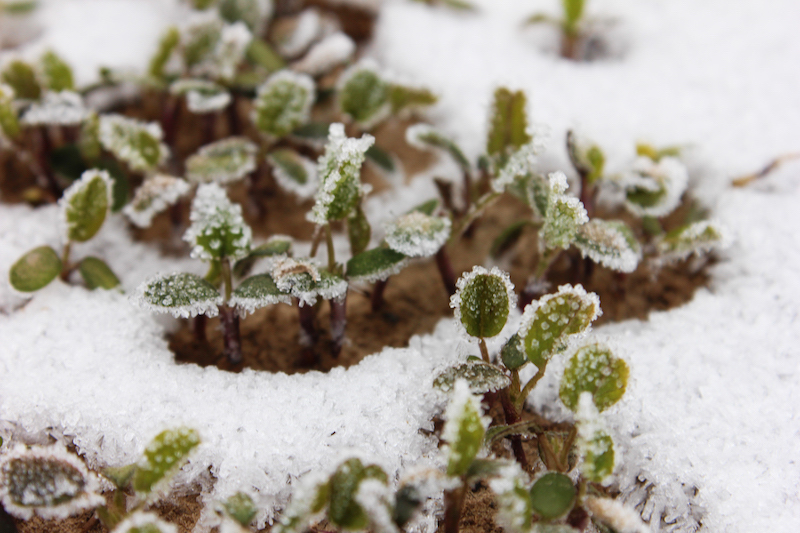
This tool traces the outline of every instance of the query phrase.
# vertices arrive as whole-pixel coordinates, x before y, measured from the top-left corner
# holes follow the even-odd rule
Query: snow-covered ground
[[[637,504],[656,530],[734,533],[765,530],[787,533],[800,530],[800,330],[798,326],[800,254],[796,230],[800,225],[800,162],[789,163],[755,186],[737,191],[728,186],[731,177],[755,170],[777,155],[800,151],[800,40],[796,29],[800,8],[796,0],[591,0],[589,13],[618,20],[608,33],[616,57],[587,64],[564,62],[553,53],[554,35],[545,28],[523,29],[520,24],[528,14],[545,9],[557,14],[557,1],[481,0],[479,13],[465,14],[400,0],[385,2],[371,54],[397,74],[435,89],[442,97],[430,118],[475,156],[482,148],[490,92],[500,84],[528,92],[534,120],[549,127],[553,141],[542,160],[547,170],[568,168],[562,140],[567,127],[576,127],[603,146],[613,168],[631,158],[635,141],[686,145],[695,189],[735,240],[714,270],[712,284],[682,308],[652,315],[648,322],[631,322],[601,327],[594,334],[606,338],[630,362],[632,381],[624,400],[608,412],[623,456],[616,478],[630,504]],[[434,335],[414,340],[407,350],[389,350],[347,370],[337,370],[328,375],[226,375],[216,370],[173,365],[157,322],[115,294],[88,293],[56,283],[35,296],[25,308],[0,316],[0,410],[6,434],[18,423],[31,431],[71,435],[91,462],[119,464],[131,459],[160,427],[181,422],[199,428],[206,442],[183,477],[201,479],[209,466],[217,478],[216,495],[257,488],[264,507],[286,500],[285,480],[331,462],[346,447],[358,448],[395,470],[432,457],[436,447],[416,431],[429,422],[432,396],[427,392],[433,372],[465,351],[449,320],[442,323]],[[46,3],[42,18],[46,43],[64,46],[86,82],[97,64],[118,60],[118,66],[137,67],[126,46],[108,56],[80,43],[82,25],[74,10],[102,4],[116,20],[127,20],[130,41],[152,48],[155,19],[176,9],[172,3],[123,0],[64,0]],[[0,207],[0,270],[4,271],[24,249],[58,240],[52,211]],[[127,249],[124,243],[105,253],[129,290],[145,277],[170,265],[143,247]],[[561,417],[553,402],[557,367],[533,402]],[[110,225],[94,246],[109,245],[123,233],[122,224]],[[7,310],[16,302],[5,285],[0,288],[0,304]]]

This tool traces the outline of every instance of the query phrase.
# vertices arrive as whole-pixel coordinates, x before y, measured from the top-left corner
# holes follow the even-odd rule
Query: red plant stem
[[[520,421],[520,417],[509,396],[508,389],[499,390],[499,396],[503,410],[506,424],[509,425],[514,424]],[[524,470],[529,470],[529,463],[522,445],[522,441],[520,435],[514,435],[509,438],[511,442],[512,450],[517,461]]]
[[[207,316],[200,314],[193,319],[193,331],[196,342],[206,343],[207,341],[206,329],[207,321]]]
[[[347,292],[340,298],[336,298],[329,300],[330,308],[331,346],[331,354],[334,359],[337,359],[342,349],[344,343],[347,318],[346,317],[346,312]]]
[[[219,305],[220,316],[220,320],[223,330],[224,354],[228,361],[232,365],[239,365],[242,361],[241,340],[240,336],[239,317],[234,308],[227,305]]]
[[[378,312],[383,306],[385,301],[383,296],[387,285],[390,278],[386,278],[385,280],[378,280],[375,284],[372,292],[371,299],[371,309],[373,313]]]
[[[172,95],[168,95],[162,108],[161,119],[161,126],[164,133],[164,138],[165,142],[169,147],[174,149],[175,140],[176,138],[176,128],[178,116],[180,111],[180,107],[178,98]]]
[[[435,255],[436,263],[446,290],[450,296],[456,292],[456,277],[448,254],[445,246],[442,246]]]
[[[231,97],[231,101],[226,110],[229,130],[229,135],[235,136],[241,134],[241,126],[238,111],[238,98],[236,94],[232,92]]]
[[[466,484],[462,479],[462,484],[457,488],[446,491],[444,495],[445,503],[444,529],[445,533],[458,533],[460,520],[467,489]]]
[[[315,325],[315,310],[313,306],[307,305],[301,305],[295,299],[295,302],[298,307],[300,331],[299,332],[299,343],[301,347],[301,354],[299,359],[296,364],[301,367],[312,367],[317,363],[318,357],[314,350],[318,335]]]
[[[50,164],[50,159],[52,147],[47,126],[41,126],[36,128],[38,145],[36,153],[38,165],[44,176],[52,194],[57,198],[61,197],[62,190],[56,179]]]

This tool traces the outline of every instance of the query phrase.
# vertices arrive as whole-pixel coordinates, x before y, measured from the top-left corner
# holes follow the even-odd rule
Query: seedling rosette
[[[257,128],[270,139],[279,139],[286,136],[309,120],[310,110],[316,96],[315,84],[312,78],[304,74],[300,74],[287,70],[282,70],[272,75],[263,85],[258,88],[253,110],[252,119]]]

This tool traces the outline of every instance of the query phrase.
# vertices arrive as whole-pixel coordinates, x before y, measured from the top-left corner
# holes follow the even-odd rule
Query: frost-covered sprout
[[[167,146],[161,142],[163,135],[161,128],[157,123],[147,123],[119,115],[110,114],[99,116],[99,140],[103,148],[109,151],[135,171],[151,171],[163,163],[169,152]]]
[[[214,183],[200,185],[193,202],[190,215],[191,225],[183,237],[192,247],[191,256],[206,261],[212,261],[226,259],[233,261],[247,256],[250,248],[252,232],[242,217],[241,205],[231,203],[224,189]]]
[[[309,76],[292,72],[288,70],[282,70],[272,75],[263,85],[258,88],[253,110],[252,119],[259,130],[271,137],[280,138],[289,134],[294,130],[308,121],[311,107],[315,99],[315,87],[313,79]]]
[[[40,103],[35,103],[22,115],[22,124],[29,126],[63,125],[67,126],[80,124],[89,117],[90,112],[85,106],[82,97],[74,92],[65,90],[61,92],[49,92],[45,93]]]
[[[469,385],[471,394],[483,394],[487,392],[494,392],[509,386],[511,382],[504,372],[494,365],[486,363],[478,359],[470,359],[465,363],[448,369],[435,379],[433,385],[443,391],[448,392],[452,390],[456,381],[460,379],[466,380]]]
[[[153,513],[137,511],[122,521],[113,529],[111,533],[178,533],[178,528],[174,525],[166,522]]]
[[[220,15],[226,22],[233,23],[240,22],[244,23],[253,34],[260,34],[265,23],[272,13],[272,0],[220,0],[217,6],[218,11]]]
[[[330,71],[339,65],[348,61],[354,54],[356,46],[353,40],[343,32],[336,32],[326,37],[312,46],[303,58],[292,65],[292,70],[317,77]]]
[[[529,361],[542,370],[554,353],[566,348],[569,338],[587,331],[591,324],[601,313],[599,298],[593,293],[587,293],[582,286],[561,285],[555,294],[547,295],[527,306],[524,311],[519,332],[523,347]]]
[[[60,446],[43,447],[37,446],[29,448],[19,445],[0,458],[0,501],[7,512],[19,518],[27,520],[35,513],[45,519],[64,518],[101,505],[105,501],[99,493],[100,485],[96,476],[88,472],[83,462]]]
[[[575,413],[579,407],[579,399],[583,393],[589,393],[595,407],[601,412],[614,404],[621,399],[626,389],[629,372],[628,367],[624,360],[616,357],[608,347],[602,344],[589,344],[578,349],[570,359],[562,377],[559,392],[559,397],[566,406]]]
[[[149,226],[154,216],[176,203],[179,199],[188,193],[191,187],[187,181],[181,178],[164,174],[157,174],[147,178],[141,186],[137,189],[131,202],[123,208],[123,212],[134,225],[144,228]]]
[[[218,306],[222,305],[223,300],[216,287],[206,280],[197,275],[186,273],[175,273],[166,275],[159,275],[141,284],[134,297],[134,302],[140,306],[155,312],[167,312],[176,317],[189,318],[200,314],[212,317],[218,315]]]
[[[456,293],[450,298],[450,305],[455,311],[455,317],[468,335],[481,339],[492,337],[500,333],[506,323],[510,311],[516,304],[516,295],[508,274],[494,267],[490,271],[480,266],[475,266],[472,271],[464,275],[458,280]]]
[[[244,137],[230,137],[201,147],[197,153],[187,158],[186,163],[186,172],[188,180],[193,183],[215,183],[224,185],[241,179],[256,169],[256,154],[258,150],[256,145]]]
[[[577,136],[573,130],[567,131],[567,152],[571,163],[580,176],[584,185],[589,185],[593,184],[603,177],[605,165],[605,156],[601,148],[597,145]]]
[[[489,418],[484,417],[479,398],[470,392],[469,384],[464,380],[459,379],[454,384],[452,396],[445,413],[445,422],[442,432],[442,439],[447,443],[443,449],[447,462],[446,472],[448,476],[459,477],[466,475],[473,461],[481,449]]]
[[[258,274],[249,277],[241,283],[233,292],[229,303],[237,308],[241,314],[254,312],[258,308],[279,303],[291,304],[291,296],[278,287],[273,277],[269,274]]]
[[[506,88],[500,87],[495,91],[490,113],[489,130],[487,138],[486,152],[494,163],[495,169],[500,169],[505,165],[510,155],[532,141],[532,137],[528,131],[527,100],[524,91],[517,91],[513,92]]]
[[[566,177],[561,171],[550,174],[549,179],[548,205],[543,224],[539,233],[541,241],[546,249],[568,248],[575,240],[579,227],[588,221],[588,216],[584,207],[577,198],[566,195],[567,183]]]
[[[583,501],[583,505],[590,514],[593,520],[597,521],[620,533],[652,533],[650,527],[643,522],[639,513],[632,509],[627,507],[618,501],[612,499],[593,496],[587,496]]]
[[[365,153],[374,142],[374,137],[365,133],[360,139],[346,137],[343,124],[335,123],[330,126],[328,139],[323,156],[319,159],[318,166],[320,185],[315,196],[315,204],[308,217],[310,221],[323,226],[331,221],[341,220],[347,217],[356,206],[362,196],[366,191],[360,181],[360,169],[365,159]]]
[[[408,144],[420,150],[439,149],[446,151],[458,164],[462,170],[469,172],[471,168],[469,161],[457,144],[434,127],[423,123],[418,123],[407,128],[405,136]]]
[[[582,255],[613,270],[628,273],[633,272],[637,267],[642,255],[641,248],[632,231],[624,222],[616,220],[593,219],[579,227],[573,244],[581,251]]]
[[[622,184],[626,194],[626,207],[636,216],[664,217],[678,207],[682,196],[688,185],[688,173],[684,164],[672,157],[664,157],[657,162],[645,157],[639,157],[634,163],[633,168],[622,177]]]
[[[532,486],[530,490],[530,498],[533,511],[539,516],[546,520],[552,520],[563,516],[569,512],[576,500],[577,492],[572,480],[566,475],[558,472],[548,472],[538,479]]]
[[[371,282],[384,281],[400,272],[408,262],[408,256],[389,248],[383,247],[379,247],[356,254],[347,262],[346,271],[348,280],[359,282]]]
[[[343,298],[346,294],[348,286],[347,281],[339,276],[326,270],[319,269],[311,260],[287,258],[275,260],[271,274],[279,290],[298,299],[300,306],[306,305],[313,306],[319,298],[334,300]]]
[[[615,453],[613,440],[608,433],[590,392],[584,390],[578,398],[576,413],[577,441],[577,446],[580,459],[580,468],[582,473],[589,481],[601,483],[607,479],[613,472],[615,465]]]
[[[386,241],[390,248],[410,257],[429,257],[435,254],[445,243],[450,236],[451,222],[449,218],[433,216],[419,211],[413,211],[399,217],[386,226]]]
[[[374,63],[367,61],[361,61],[343,73],[338,83],[338,99],[340,110],[358,123],[368,127],[377,123],[387,115],[389,110],[389,84],[382,79]]]
[[[312,198],[316,191],[318,183],[317,166],[313,161],[288,148],[281,148],[272,151],[266,157],[273,170],[273,176],[278,184],[284,189],[295,194],[302,199]]]
[[[666,262],[682,261],[693,255],[701,256],[724,247],[727,243],[726,231],[713,221],[699,221],[678,228],[670,232],[657,242],[657,248],[659,255],[659,261]]]
[[[9,139],[14,140],[18,138],[21,132],[19,122],[16,111],[13,105],[15,94],[14,90],[11,86],[4,83],[0,83],[0,134]]]
[[[137,493],[148,494],[158,490],[168,483],[170,478],[186,463],[190,454],[201,442],[197,431],[190,428],[183,427],[162,431],[147,445],[142,458],[137,464],[132,479],[132,487]]]
[[[33,66],[19,59],[14,59],[7,62],[0,74],[0,80],[12,88],[17,98],[28,100],[38,100],[42,93],[42,89]]]
[[[170,87],[170,93],[176,95],[185,95],[188,109],[191,113],[202,114],[217,112],[228,106],[231,101],[231,95],[225,88],[218,84],[207,80],[195,79],[182,79],[174,82]]]
[[[70,91],[75,91],[74,77],[71,67],[60,57],[52,50],[48,50],[40,57],[40,68],[43,81],[46,88],[53,92]]]
[[[536,155],[542,150],[542,143],[536,139],[522,146],[508,157],[507,161],[501,168],[497,170],[494,178],[491,182],[492,189],[498,193],[504,192],[509,186],[514,184],[515,180],[532,174],[537,159]]]
[[[189,70],[194,69],[203,62],[209,59],[220,39],[224,23],[214,11],[200,14],[194,14],[183,27],[180,32],[180,46],[184,63]],[[170,44],[165,37],[166,44]]]

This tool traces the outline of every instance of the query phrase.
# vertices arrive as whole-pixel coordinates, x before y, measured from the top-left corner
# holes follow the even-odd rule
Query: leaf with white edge
[[[727,240],[724,229],[712,221],[699,221],[678,228],[669,233],[656,244],[659,255],[659,260],[665,262],[672,262],[685,260],[692,255],[700,256],[725,247]]]
[[[308,220],[322,226],[330,221],[340,220],[347,217],[363,195],[369,190],[361,184],[360,170],[365,158],[365,152],[374,142],[374,137],[365,133],[360,139],[346,137],[343,123],[330,124],[328,141],[323,156],[319,159],[318,166],[320,185],[315,195],[315,204],[308,216]]]
[[[288,148],[280,148],[268,153],[267,159],[273,170],[273,175],[279,185],[285,190],[293,193],[303,200],[313,197],[318,185],[317,167],[313,161]]]
[[[192,183],[216,183],[223,185],[240,180],[256,169],[256,154],[258,150],[256,145],[244,137],[230,137],[201,147],[196,153],[186,159],[186,171],[187,179]]]
[[[579,174],[586,179],[587,183],[592,184],[602,177],[605,164],[605,157],[599,146],[592,144],[576,135],[572,129],[567,132],[567,151],[570,161]]]
[[[384,484],[388,484],[388,476],[379,466],[372,464],[365,466],[357,457],[346,461],[339,466],[330,478],[330,496],[328,518],[334,524],[345,529],[352,530],[364,529],[369,523],[369,517],[356,499],[361,484],[368,479],[376,480]]]
[[[388,98],[392,114],[396,114],[407,109],[413,109],[433,105],[438,101],[438,97],[427,88],[413,87],[394,84],[388,85]]]
[[[107,290],[114,289],[120,285],[120,281],[108,265],[99,258],[89,256],[82,259],[79,265],[79,271],[88,288],[93,290],[99,288]]]
[[[18,445],[0,458],[0,501],[7,512],[16,517],[26,520],[30,519],[34,513],[45,519],[63,519],[67,517],[98,506],[104,503],[104,498],[99,494],[100,484],[96,476],[88,471],[82,461],[59,445],[48,447],[35,446],[28,448],[22,445]]]
[[[330,499],[330,481],[322,472],[312,472],[300,479],[300,485],[294,492],[288,506],[278,519],[277,523],[272,527],[275,533],[303,533],[315,514],[320,513],[327,505]]]
[[[279,290],[298,299],[300,305],[314,305],[319,297],[327,300],[343,298],[347,292],[348,284],[345,279],[326,270],[319,269],[313,261],[293,258],[284,258],[274,261],[272,275]]]
[[[564,474],[556,472],[548,472],[539,478],[532,486],[530,490],[531,505],[535,513],[546,520],[555,519],[565,515],[572,507],[576,499],[577,491],[570,477]]]
[[[188,318],[201,314],[211,317],[218,315],[218,306],[222,304],[223,300],[216,287],[204,279],[196,275],[187,273],[176,273],[167,275],[160,275],[142,284],[138,287],[133,300],[138,306],[157,312],[167,312],[176,317]]]
[[[489,271],[482,267],[476,265],[472,271],[464,275],[458,280],[455,293],[450,300],[450,307],[455,309],[455,317],[470,337],[485,338],[496,336],[502,330],[506,323],[510,310],[516,306],[516,295],[508,274],[495,267]]]
[[[107,171],[89,170],[82,174],[81,178],[64,191],[63,195],[59,202],[63,224],[66,230],[65,236],[68,241],[81,242],[87,241],[95,235],[103,225],[111,205],[112,181]]]
[[[356,122],[367,128],[375,124],[387,116],[389,111],[389,86],[381,77],[374,62],[362,60],[342,74],[337,87],[339,107],[342,112],[350,117]]]
[[[6,84],[0,83],[0,133],[10,139],[15,139],[21,134],[20,126],[16,111],[13,106],[13,102],[15,95],[13,88]]]
[[[232,294],[229,305],[236,307],[242,317],[251,312],[252,313],[259,308],[279,303],[291,304],[291,296],[281,291],[270,274],[258,274],[245,279],[242,283]]]
[[[621,502],[608,498],[604,498],[593,496],[586,496],[583,501],[583,505],[590,514],[593,519],[609,527],[614,531],[618,533],[653,533],[648,525],[644,523],[640,515],[636,510],[626,506]]]
[[[158,123],[153,122],[147,123],[119,115],[109,114],[99,116],[99,140],[102,146],[120,160],[126,163],[132,170],[145,172],[153,170],[164,162],[170,152],[167,146],[161,142],[163,133]]]
[[[569,337],[585,332],[601,313],[599,298],[595,293],[587,293],[581,285],[574,286],[562,285],[555,294],[547,295],[525,307],[519,331],[528,360],[541,370],[553,354],[566,348]]]
[[[346,62],[352,57],[356,49],[355,43],[349,36],[342,32],[336,32],[324,38],[312,46],[302,59],[292,64],[292,69],[315,77],[327,73],[337,66]]]
[[[502,193],[519,178],[533,174],[537,158],[537,154],[541,152],[543,148],[543,141],[537,137],[532,141],[522,146],[510,154],[505,160],[503,166],[495,170],[495,175],[491,182],[492,189],[498,193]]]
[[[46,286],[56,278],[61,272],[63,265],[61,260],[53,248],[49,246],[40,246],[26,253],[11,266],[9,273],[9,282],[15,290],[23,292],[34,292]]]
[[[60,57],[52,50],[48,50],[40,57],[40,63],[43,79],[46,86],[49,90],[54,92],[67,91],[75,91],[74,79],[71,67]]]
[[[234,78],[240,65],[244,60],[253,36],[245,24],[241,22],[226,24],[222,27],[219,40],[215,44],[212,55],[204,62],[192,69],[192,74],[200,76],[208,76],[212,78],[222,80],[229,84]]]
[[[257,259],[264,257],[285,256],[290,255],[294,240],[290,236],[276,235],[271,237],[264,243],[250,250],[248,256],[236,262],[233,270],[236,277],[239,278],[246,276],[251,270]]]
[[[191,69],[210,59],[215,48],[220,39],[224,23],[215,12],[210,11],[202,13],[194,13],[181,29],[181,49],[185,65]]]
[[[549,179],[542,175],[533,172],[533,174],[521,175],[516,177],[513,182],[506,187],[506,192],[510,193],[529,205],[534,211],[536,217],[543,218],[546,214],[549,201],[550,188]]]
[[[253,500],[249,495],[243,492],[238,492],[226,500],[223,505],[227,514],[242,526],[248,526],[255,516],[257,509]]]
[[[252,233],[250,228],[243,219],[241,206],[230,202],[224,189],[214,183],[199,186],[192,206],[190,217],[191,225],[182,238],[192,246],[191,256],[206,261],[228,259],[235,261],[248,255],[251,243]]]
[[[180,42],[181,36],[178,28],[174,26],[169,26],[160,39],[155,53],[150,60],[148,68],[148,74],[152,77],[158,79],[163,78],[165,74],[165,69],[169,61]]]
[[[311,107],[316,97],[314,81],[310,76],[293,72],[288,70],[282,70],[272,75],[258,90],[254,104],[252,119],[258,129],[269,136],[279,138],[286,136],[309,120]]]
[[[525,351],[523,342],[518,332],[511,336],[501,349],[501,359],[504,366],[510,370],[515,370],[520,368],[525,365],[528,361],[527,355]]]
[[[370,223],[360,205],[358,203],[355,208],[347,219],[347,229],[351,252],[354,255],[361,253],[367,248],[370,242],[372,231]]]
[[[19,59],[15,59],[8,62],[0,75],[0,79],[4,83],[12,87],[17,98],[31,100],[38,100],[42,94],[42,89],[37,79],[34,68],[29,64]]]
[[[200,444],[200,437],[196,430],[190,428],[182,427],[180,428],[166,430],[158,434],[147,446],[134,474],[132,486],[139,493],[149,494],[168,481],[171,476],[187,462],[189,454]]]
[[[497,498],[498,507],[496,518],[497,523],[506,531],[510,533],[526,533],[530,531],[532,515],[529,493],[527,489],[527,476],[516,462],[509,462],[499,471],[497,476],[489,480],[488,485]]]
[[[543,225],[539,232],[540,238],[546,248],[553,249],[559,248],[566,249],[574,242],[579,227],[589,221],[585,206],[576,198],[564,194],[568,186],[565,175],[559,171],[549,175],[550,190],[548,196],[548,204]]]
[[[258,0],[220,0],[218,4],[218,10],[220,15],[225,21],[230,23],[241,22],[245,24],[251,32],[258,34],[262,32],[264,24],[271,15],[273,7],[272,1]]]
[[[641,248],[632,231],[624,222],[616,220],[593,219],[579,227],[573,244],[581,251],[583,257],[588,257],[594,261],[616,271],[627,273],[634,272],[641,258]]]
[[[672,157],[665,157],[656,162],[646,157],[638,157],[630,171],[622,176],[621,183],[626,193],[626,206],[629,211],[640,217],[649,216],[659,218],[667,215],[679,206],[680,200],[688,185],[688,172],[684,164]]]
[[[385,226],[385,239],[390,248],[409,257],[429,257],[437,253],[450,236],[451,228],[451,222],[449,218],[428,215],[419,211],[413,211],[399,217]]]
[[[446,472],[448,476],[460,477],[466,473],[482,446],[484,436],[488,422],[488,418],[483,416],[483,412],[479,398],[471,393],[467,381],[459,378],[455,383],[451,399],[445,413],[445,422],[442,432],[442,439],[447,443],[443,449],[447,464]]]
[[[616,403],[623,395],[626,389],[629,372],[628,367],[624,360],[616,357],[608,347],[602,344],[589,344],[578,349],[568,363],[562,378],[559,392],[559,396],[564,404],[575,413],[577,409],[580,395],[585,392],[590,393],[597,408],[601,412]]]
[[[135,225],[142,228],[147,227],[151,224],[153,217],[173,205],[190,191],[191,187],[187,181],[181,178],[164,174],[157,174],[147,178],[137,189],[131,202],[123,208],[123,214]]]
[[[456,380],[463,379],[467,381],[472,394],[482,394],[488,392],[493,392],[507,387],[511,384],[511,380],[496,366],[477,360],[471,360],[457,366],[449,368],[434,379],[433,385],[443,391],[448,392],[452,390]]]
[[[155,514],[147,512],[137,511],[126,518],[118,524],[110,533],[178,533],[178,528],[173,524],[164,521]]]
[[[579,397],[576,412],[577,437],[576,442],[579,455],[581,459],[580,469],[584,476],[590,481],[601,483],[613,473],[615,465],[615,454],[613,441],[606,428],[590,392],[582,392]]]
[[[77,93],[65,90],[61,92],[49,92],[44,95],[41,102],[32,104],[22,117],[21,122],[28,126],[43,126],[54,125],[71,126],[80,124],[89,117],[90,111],[85,107],[82,97]]]
[[[501,87],[495,90],[490,117],[490,129],[488,134],[486,152],[498,163],[497,168],[504,166],[506,157],[530,142],[532,138],[528,131],[527,104],[526,96],[522,90],[513,92],[506,88]]]
[[[365,251],[352,257],[347,263],[346,270],[347,276],[349,280],[359,282],[373,282],[385,280],[401,271],[407,263],[408,259],[404,254],[395,251],[389,248],[380,247]]]
[[[407,128],[405,136],[408,144],[420,150],[441,149],[447,152],[458,164],[464,171],[469,172],[471,168],[469,161],[457,144],[432,126],[422,123],[418,123]]]
[[[198,114],[212,113],[222,110],[230,104],[231,100],[231,94],[222,86],[210,81],[199,79],[181,79],[172,83],[169,90],[171,94],[178,95],[185,95],[187,106],[190,112]]]

